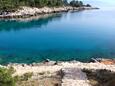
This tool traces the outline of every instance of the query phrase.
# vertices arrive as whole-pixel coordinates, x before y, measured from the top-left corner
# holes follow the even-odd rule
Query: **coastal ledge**
[[[1,67],[10,68],[10,67],[14,67],[16,71],[14,75],[23,75],[24,73],[31,72],[36,72],[34,73],[48,71],[52,72],[56,71],[55,72],[65,68],[70,68],[85,69],[93,69],[95,70],[100,69],[104,69],[109,70],[115,72],[115,60],[107,59],[102,59],[102,61],[93,62],[85,63],[77,61],[73,60],[75,61],[71,61],[65,62],[61,61],[57,62],[58,61],[52,61],[48,59],[46,61],[39,63],[25,64],[27,63],[22,64],[24,63],[20,64],[22,63],[10,63],[5,66],[6,65],[1,65]]]
[[[109,81],[107,81],[109,84],[105,86],[111,86],[110,78],[115,79],[115,77],[113,76],[115,73],[115,64],[108,64],[102,63],[103,61],[115,61],[113,60],[108,60],[110,59],[105,60],[103,59],[102,61],[102,62],[95,62],[94,64],[93,62],[87,63],[83,63],[78,61],[62,62],[51,61],[48,59],[42,63],[24,64],[9,64],[6,66],[0,66],[11,70],[13,70],[9,68],[13,68],[15,70],[12,75],[13,77],[18,78],[16,77],[20,78],[21,76],[21,78],[25,77],[24,80],[25,81],[18,81],[16,86],[99,86],[95,84],[103,84],[99,82],[98,81],[99,78],[104,84],[104,79]],[[29,75],[29,78],[25,80]],[[33,84],[34,84],[37,83],[36,85],[31,85]],[[30,85],[26,85],[29,83]],[[23,84],[25,85],[22,85]]]
[[[5,13],[0,15],[0,19],[4,19],[19,18],[27,18],[33,16],[41,15],[44,14],[57,13],[61,12],[76,11],[87,10],[96,9],[100,9],[96,7],[85,7],[87,6],[79,7],[66,6],[60,7],[47,7],[39,8],[33,7],[21,6],[23,7],[19,7],[21,8],[14,12],[7,12],[9,13],[5,12]]]

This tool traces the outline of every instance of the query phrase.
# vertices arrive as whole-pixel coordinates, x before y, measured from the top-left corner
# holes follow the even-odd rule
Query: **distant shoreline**
[[[74,7],[70,6],[56,7],[45,7],[41,8],[31,7],[22,6],[24,7],[19,7],[21,8],[17,10],[17,11],[4,14],[0,15],[0,19],[9,19],[16,18],[14,19],[25,18],[29,18],[35,16],[44,15],[45,14],[58,13],[63,12],[76,11],[87,10],[98,9],[100,8],[94,7],[84,7],[86,6],[80,7]]]

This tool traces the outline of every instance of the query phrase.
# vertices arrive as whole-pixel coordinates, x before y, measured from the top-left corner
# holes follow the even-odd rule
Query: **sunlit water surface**
[[[39,62],[44,60],[48,58],[48,59],[55,60],[62,60],[66,61],[70,60],[89,61],[91,57],[98,58],[114,58],[115,56],[115,9],[114,7],[108,8],[103,7],[105,8],[103,8],[99,10],[91,10],[75,12],[62,13],[50,15],[47,17],[26,22],[21,21],[1,20],[0,23],[0,63],[4,64],[12,62],[25,63]]]

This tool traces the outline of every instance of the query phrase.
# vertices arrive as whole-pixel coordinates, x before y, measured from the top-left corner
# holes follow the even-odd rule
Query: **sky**
[[[89,3],[94,5],[97,6],[115,6],[115,0],[80,0],[83,1],[86,3]],[[72,0],[68,0],[70,1]]]

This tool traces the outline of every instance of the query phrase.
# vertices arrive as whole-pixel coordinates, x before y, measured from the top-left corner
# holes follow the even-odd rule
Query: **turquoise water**
[[[0,23],[0,63],[4,64],[12,62],[25,63],[40,62],[48,58],[48,59],[55,60],[65,60],[63,61],[73,60],[86,61],[91,60],[89,59],[93,57],[96,58],[102,58],[100,57],[107,58],[114,58],[115,56],[115,10],[114,8],[110,9],[103,9],[105,8],[98,10],[91,10],[75,12],[63,13],[55,14],[47,16],[49,17],[29,21],[23,22],[25,21],[5,20],[1,20]]]

